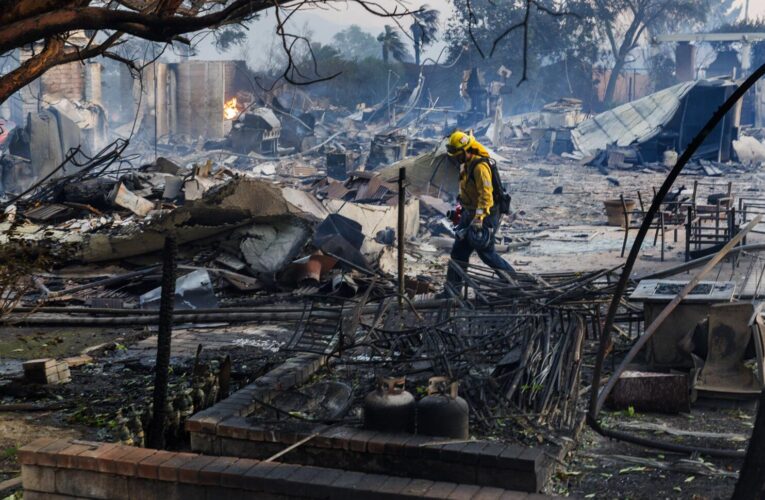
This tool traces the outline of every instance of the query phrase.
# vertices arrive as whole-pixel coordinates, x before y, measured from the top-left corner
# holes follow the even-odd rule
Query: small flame
[[[229,120],[233,120],[238,116],[239,112],[237,106],[237,101],[236,97],[235,97],[225,103],[223,113],[225,119]]]

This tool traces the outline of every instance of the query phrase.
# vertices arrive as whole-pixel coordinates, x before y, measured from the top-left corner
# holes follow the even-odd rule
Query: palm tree
[[[431,9],[427,4],[423,4],[414,14],[414,21],[410,27],[414,45],[415,62],[419,67],[420,63],[420,55],[423,48],[431,44],[437,40],[439,13],[436,9]]]
[[[382,45],[382,56],[386,65],[391,57],[395,60],[402,62],[406,59],[408,55],[404,44],[401,39],[400,35],[391,25],[385,25],[385,31],[378,35],[377,39]]]

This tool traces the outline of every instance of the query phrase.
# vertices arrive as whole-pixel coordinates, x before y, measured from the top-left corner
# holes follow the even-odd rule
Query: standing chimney
[[[675,50],[676,66],[676,77],[678,82],[682,82],[695,80],[695,68],[696,46],[692,45],[688,41],[678,42]]]
[[[102,96],[101,73],[102,69],[101,64],[93,61],[90,61],[85,64],[85,100],[89,102],[103,106]]]

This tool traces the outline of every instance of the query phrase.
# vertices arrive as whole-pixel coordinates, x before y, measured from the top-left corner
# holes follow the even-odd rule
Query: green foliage
[[[667,54],[663,53],[658,53],[647,61],[653,87],[655,91],[661,90],[677,83],[675,77],[675,60]]]
[[[471,25],[467,5],[467,0],[454,0],[456,16],[450,20],[444,33],[449,49],[449,57],[452,62],[459,58],[456,66],[465,69],[479,65],[491,81],[501,65],[512,70],[513,76],[507,88],[511,93],[504,101],[511,104],[511,112],[521,112],[539,108],[542,104],[564,96],[574,96],[587,100],[592,91],[592,69],[598,58],[601,41],[597,36],[592,7],[588,0],[570,0],[561,8],[549,7],[572,15],[553,16],[532,8],[529,18],[527,62],[529,85],[515,86],[523,71],[523,29],[516,29],[498,42],[499,35],[508,28],[522,22],[526,12],[526,2],[514,0],[471,0],[471,8],[475,18]],[[467,28],[469,24],[472,28],[473,38],[487,58],[482,59],[471,38]]]
[[[235,46],[243,46],[247,40],[247,32],[241,27],[238,26],[234,27],[229,27],[216,32],[215,41],[215,45],[218,50],[224,52]]]
[[[334,43],[330,45],[315,43],[312,46],[312,53],[303,54],[300,59],[295,61],[299,71],[306,79],[319,79],[337,75],[328,81],[313,83],[310,87],[311,97],[328,99],[333,104],[352,107],[359,103],[376,104],[383,100],[388,92],[388,82],[390,77],[390,87],[393,88],[400,83],[398,75],[404,74],[403,68],[396,62],[386,65],[380,63],[380,57],[366,57],[362,59],[349,59],[346,52],[338,50]],[[282,68],[264,75],[258,75],[265,82],[275,79]]]
[[[424,4],[414,13],[414,22],[411,24],[410,29],[412,35],[415,58],[415,62],[419,67],[421,52],[423,48],[437,41],[439,14],[438,10],[430,9],[428,5]]]
[[[387,64],[391,58],[396,61],[403,62],[407,61],[409,58],[409,54],[401,38],[401,34],[390,25],[386,25],[383,32],[378,35],[377,39],[380,43],[382,47],[382,55],[383,61]]]
[[[364,31],[357,25],[351,25],[351,26],[335,34],[331,46],[338,51],[340,57],[344,59],[356,61],[371,58],[379,57],[379,46],[374,36],[368,32]]]
[[[606,64],[613,69],[608,81],[603,101],[606,106],[612,106],[617,79],[631,58],[632,53],[647,36],[670,32],[694,31],[702,27],[708,13],[710,0],[641,0],[637,2],[630,0],[592,0],[594,19],[598,30],[608,43]]]
[[[765,31],[765,18],[761,18],[754,20],[737,22],[723,25],[712,31],[714,32],[727,33],[761,32]],[[751,57],[751,65],[753,69],[765,64],[765,42],[752,42]],[[717,51],[726,50],[734,50],[739,43],[737,42],[713,42],[712,45]]]

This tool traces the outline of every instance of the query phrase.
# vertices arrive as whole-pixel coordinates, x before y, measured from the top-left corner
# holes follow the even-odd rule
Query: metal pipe
[[[88,317],[54,316],[43,317],[35,316],[18,317],[10,316],[3,319],[1,324],[19,326],[104,326],[132,326],[155,325],[159,322],[159,314],[151,315],[111,317]],[[253,322],[299,321],[304,313],[291,312],[289,313],[244,313],[222,314],[173,314],[172,324],[195,323]],[[336,315],[315,313],[316,317],[336,318]]]
[[[398,281],[399,307],[403,309],[403,303],[405,292],[405,238],[404,234],[405,226],[405,189],[404,184],[406,176],[406,168],[399,169],[398,186],[398,259]]]
[[[94,288],[100,286],[104,286],[118,283],[149,274],[158,268],[157,265],[141,270],[92,282],[67,289],[58,291],[52,291],[47,294],[47,298],[55,298],[70,294],[79,291]]]
[[[111,314],[113,310],[120,314],[125,311],[137,313],[133,315],[89,317],[62,315],[29,315],[13,314],[0,320],[0,324],[32,326],[54,325],[67,326],[71,325],[84,326],[128,326],[151,325],[157,324],[159,317],[158,311],[144,311],[118,310],[101,309]],[[227,309],[187,310],[173,314],[173,324],[192,323],[246,322],[256,321],[260,322],[299,321],[304,315],[304,308],[294,308],[286,309],[271,308],[263,310],[237,309],[234,313]],[[415,307],[419,310],[437,310],[451,302],[447,299],[414,302]],[[375,314],[378,308],[377,304],[365,305],[361,310],[361,314]],[[314,317],[336,318],[336,312],[313,312]],[[353,311],[354,307],[343,306],[343,312]],[[87,308],[78,308],[78,314],[88,313]],[[38,309],[33,312],[40,314],[46,312]]]
[[[137,316],[158,316],[158,309],[131,309],[109,308],[67,307],[15,307],[10,313],[23,313],[54,314],[58,313],[69,314],[104,314],[118,316],[128,315]],[[290,305],[285,306],[237,307],[181,310],[180,314],[188,316],[193,315],[199,315],[245,313],[256,315],[262,314],[281,313],[304,312],[303,305],[297,306]],[[413,301],[414,308],[426,310],[438,309],[450,301],[445,299]],[[363,308],[363,313],[375,313],[378,305],[368,305]],[[344,309],[352,309],[352,306],[343,306]]]

